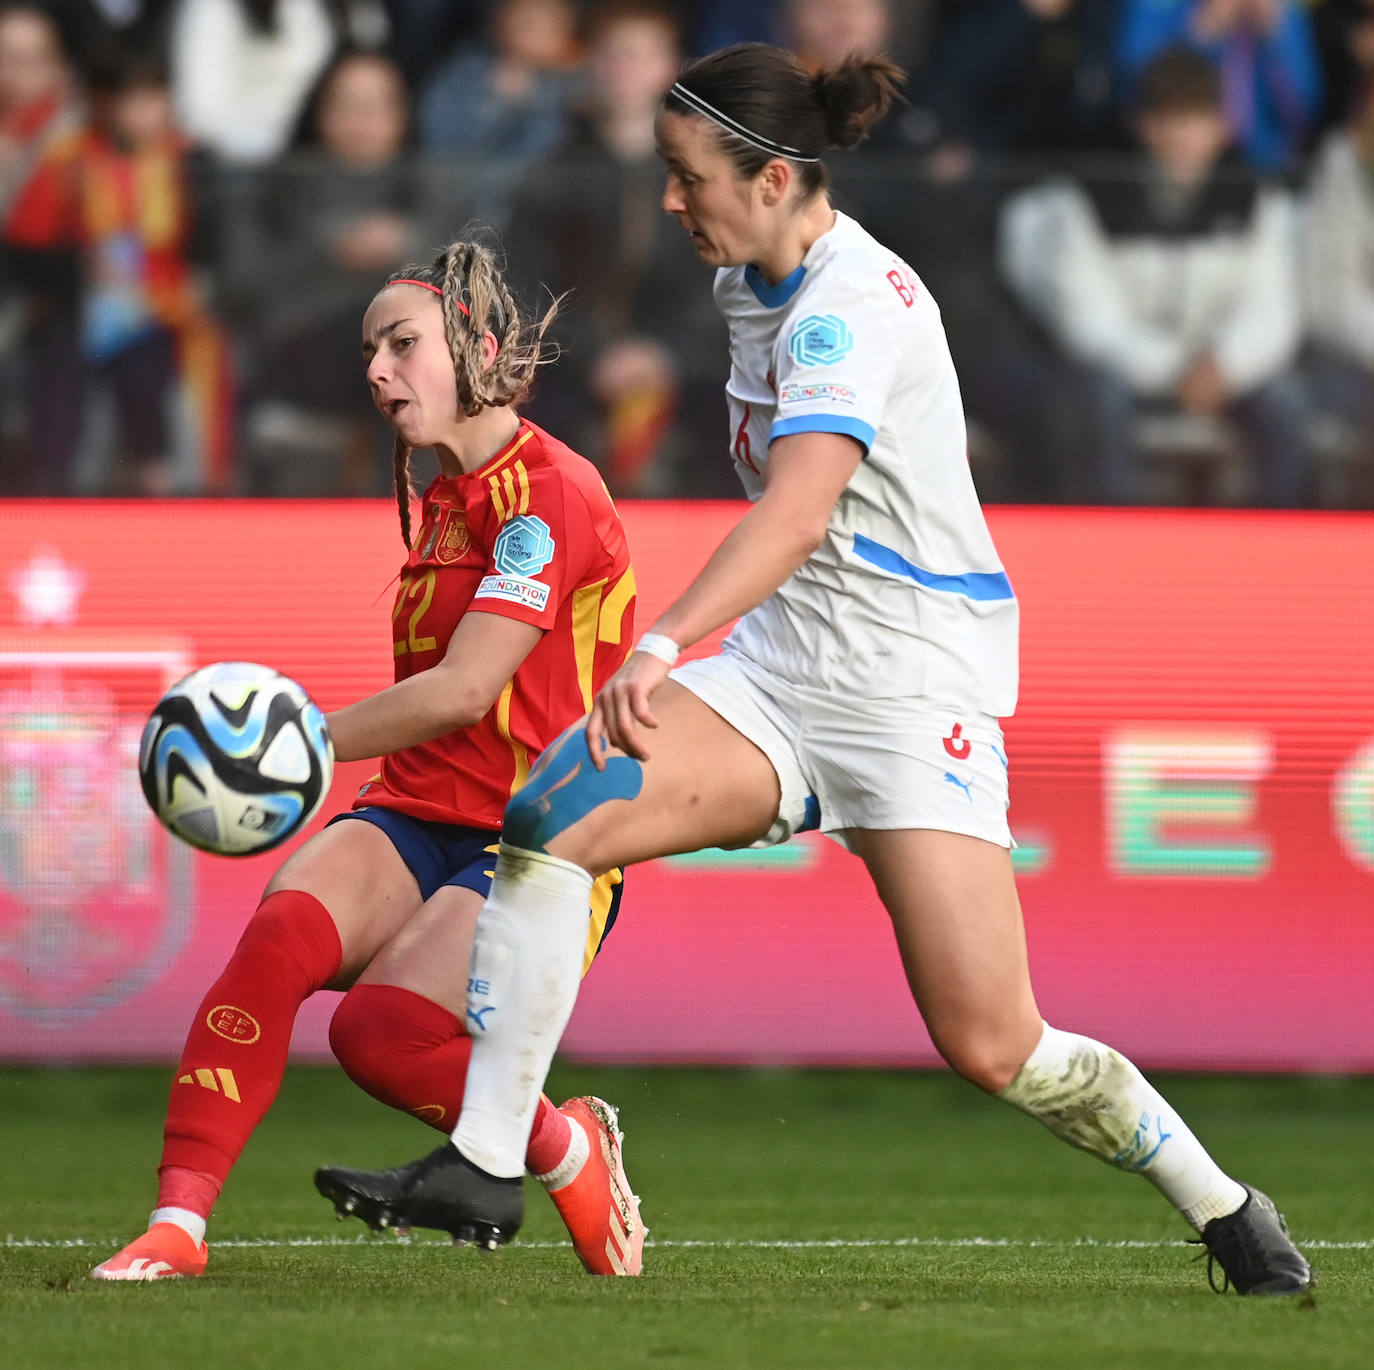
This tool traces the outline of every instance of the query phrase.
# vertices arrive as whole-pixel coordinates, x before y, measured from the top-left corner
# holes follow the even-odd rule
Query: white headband
[[[722,112],[679,83],[674,83],[668,94],[710,119],[730,132],[762,150],[784,158],[809,163],[820,162],[820,156],[809,156],[797,149],[774,141],[754,132]]]

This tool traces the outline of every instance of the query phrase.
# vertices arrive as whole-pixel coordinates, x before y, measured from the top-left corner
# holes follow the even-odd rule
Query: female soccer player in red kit
[[[596,692],[625,660],[633,634],[634,581],[623,528],[596,469],[514,411],[541,362],[541,339],[554,311],[536,324],[521,318],[491,253],[479,243],[455,242],[428,268],[406,268],[381,288],[363,319],[363,351],[372,398],[395,431],[396,494],[407,554],[392,615],[396,684],[327,717],[338,759],[382,758],[380,772],[362,787],[355,805],[292,854],[273,877],[227,966],[199,1008],[172,1085],[156,1206],[146,1232],[91,1272],[96,1279],[144,1280],[200,1275],[207,1265],[204,1227],[229,1171],[281,1084],[293,1022],[304,999],[320,988],[349,988],[331,1023],[330,1042],[351,1078],[376,1097],[447,1132],[456,1122],[470,1047],[464,1021],[471,936],[489,884],[504,807],[542,748],[587,710]],[[639,1274],[644,1230],[623,1170],[615,1110],[598,1099],[574,1099],[558,1110],[542,1095],[527,1157],[529,1170],[547,1186],[591,1274]],[[614,919],[621,875],[616,870],[591,890],[587,962]],[[412,538],[410,453],[432,447],[441,471],[421,496],[422,524]]]

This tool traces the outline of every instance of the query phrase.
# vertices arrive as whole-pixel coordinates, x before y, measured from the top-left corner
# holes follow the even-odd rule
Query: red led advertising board
[[[1050,1022],[1106,1039],[1149,1067],[1374,1070],[1374,516],[999,508],[988,515],[1023,611],[1021,707],[1006,724],[1017,864],[1040,1006]],[[142,720],[161,689],[193,666],[227,658],[263,661],[302,681],[326,710],[388,683],[392,584],[402,552],[394,508],[384,502],[9,502],[0,504],[0,1059],[45,1061],[176,1058],[191,1014],[235,941],[278,857],[229,860],[194,853],[167,836],[146,811],[133,767]],[[890,929],[860,864],[815,835],[763,853],[699,853],[631,870],[620,921],[585,985],[564,1048],[585,1061],[930,1064],[937,1059],[905,990]],[[644,628],[744,511],[738,504],[629,504],[623,508],[636,559]],[[322,995],[303,1012],[294,1045],[301,1056],[326,1055],[324,1027],[336,996]],[[345,805],[371,767],[341,766],[323,817]]]

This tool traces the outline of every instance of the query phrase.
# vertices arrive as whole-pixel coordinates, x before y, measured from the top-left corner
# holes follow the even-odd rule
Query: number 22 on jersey
[[[392,613],[393,624],[397,624],[406,608],[410,607],[405,638],[394,635],[394,656],[399,657],[408,654],[432,650],[438,645],[434,636],[420,634],[420,625],[432,602],[435,586],[436,572],[431,568],[417,575],[409,573],[403,574]]]

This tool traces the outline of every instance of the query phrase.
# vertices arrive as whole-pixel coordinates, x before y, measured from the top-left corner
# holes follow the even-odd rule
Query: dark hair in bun
[[[767,44],[747,43],[724,48],[688,63],[679,74],[679,85],[766,144],[793,150],[805,196],[825,188],[829,179],[820,157],[830,148],[850,149],[859,145],[899,98],[906,73],[887,56],[853,54],[836,65],[811,74],[791,52]],[[790,154],[759,145],[717,123],[720,144],[742,178],[753,178],[772,158]],[[676,114],[702,114],[670,91],[664,108]]]

